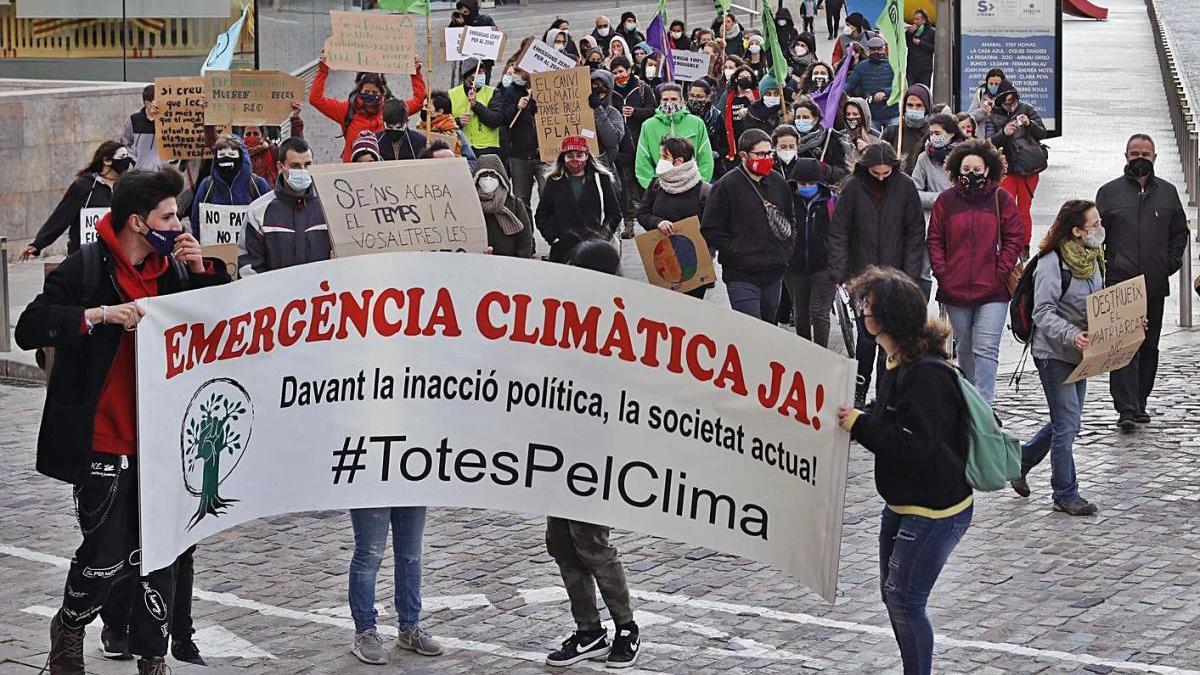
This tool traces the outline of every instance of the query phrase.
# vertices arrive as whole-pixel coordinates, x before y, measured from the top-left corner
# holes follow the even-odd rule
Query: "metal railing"
[[[1171,46],[1171,41],[1163,26],[1154,0],[1145,0],[1152,30],[1176,143],[1182,164],[1189,205],[1198,207],[1197,217],[1191,221],[1200,225],[1200,118],[1200,110],[1191,101],[1185,76],[1179,68]],[[1193,327],[1192,310],[1192,238],[1189,235],[1179,275],[1179,326],[1187,328]]]

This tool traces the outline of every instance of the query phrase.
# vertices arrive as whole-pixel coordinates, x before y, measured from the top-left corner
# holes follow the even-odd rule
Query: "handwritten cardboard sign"
[[[588,98],[591,92],[590,69],[584,65],[573,69],[534,73],[530,77],[530,92],[537,103],[536,124],[540,157],[543,162],[555,162],[559,156],[563,138],[572,135],[581,135],[587,138],[589,149],[593,155],[599,154],[594,113],[588,104]]]
[[[535,39],[528,44],[523,55],[518,59],[517,68],[531,74],[540,73],[573,68],[577,65],[576,61],[565,54],[554,49],[543,41]]]
[[[696,216],[673,223],[674,234],[668,236],[657,230],[644,233],[634,238],[649,282],[654,285],[685,293],[700,287],[715,283],[716,278],[712,258],[705,241],[700,232],[700,221]]]
[[[485,60],[495,60],[499,59],[505,40],[503,33],[486,27],[468,27],[460,33],[459,38],[458,51],[465,56]]]
[[[386,73],[402,73],[411,74],[415,72],[416,36],[412,15],[371,12],[349,12],[330,10],[332,33],[324,45],[329,69]]]
[[[679,50],[672,51],[673,75],[676,81],[683,82],[691,82],[705,77],[708,73],[710,61],[710,55],[703,51],[695,52]]]
[[[202,203],[199,208],[199,219],[200,244],[204,246],[220,244],[238,244],[246,223],[248,207],[244,205],[240,206]]]
[[[230,126],[247,124],[264,125],[276,125],[292,114],[291,103],[303,103],[305,96],[305,83],[300,78],[275,71],[208,71],[205,84],[208,103],[204,114],[205,124]]]
[[[452,251],[483,252],[487,246],[486,226],[467,160],[456,158],[409,160],[355,164],[314,165],[311,170],[325,213],[336,257],[400,251]]]
[[[155,78],[156,101],[159,108],[159,115],[155,121],[157,146],[160,159],[167,160],[199,159],[210,156],[210,151],[205,145],[203,128],[205,115],[203,101],[206,94],[205,77],[177,77]]]
[[[1147,315],[1146,287],[1144,274],[1091,294],[1087,299],[1088,335],[1091,343],[1083,353],[1083,359],[1063,384],[1069,384],[1127,366],[1146,338],[1142,323]]]

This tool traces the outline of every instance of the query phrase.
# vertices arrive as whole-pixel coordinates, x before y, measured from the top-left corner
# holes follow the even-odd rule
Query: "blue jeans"
[[[928,675],[932,670],[934,636],[932,624],[926,612],[927,599],[948,557],[970,526],[974,509],[970,507],[951,517],[935,519],[912,515],[899,515],[886,506],[882,512],[879,539],[880,582],[882,595],[901,654],[904,675]]]
[[[1055,359],[1034,359],[1042,383],[1049,409],[1050,421],[1022,446],[1022,475],[1026,474],[1049,454],[1051,459],[1051,484],[1055,501],[1064,503],[1078,497],[1078,487],[1073,456],[1073,443],[1081,427],[1081,418],[1086,392],[1086,379],[1072,384],[1062,384],[1074,369],[1075,365]]]
[[[1008,317],[1008,302],[991,302],[980,305],[967,307],[946,305],[946,309],[957,345],[958,363],[969,381],[974,385],[989,404],[994,400],[1000,341],[1005,322]]]
[[[753,316],[772,324],[776,323],[782,288],[782,275],[770,282],[762,285],[749,282],[726,282],[727,290],[731,307],[736,311]]]
[[[375,590],[377,575],[386,547],[390,528],[393,534],[394,588],[395,609],[400,628],[409,628],[419,623],[421,607],[421,566],[422,540],[426,514],[426,507],[382,507],[350,510],[355,540],[349,575],[349,604],[357,633],[376,627]]]

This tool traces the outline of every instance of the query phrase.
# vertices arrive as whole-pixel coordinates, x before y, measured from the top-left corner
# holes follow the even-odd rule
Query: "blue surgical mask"
[[[371,93],[360,93],[360,99],[364,104],[368,105],[372,105],[378,103],[381,97],[377,94]]]
[[[918,121],[924,119],[926,115],[924,111],[912,109],[906,109],[905,114],[906,118],[913,121]]]
[[[513,76],[510,74],[503,75],[501,80],[502,86],[507,87],[511,86],[513,82]]]
[[[795,119],[795,125],[798,131],[802,133],[809,133],[814,127],[814,120],[810,119]]]
[[[988,91],[990,95],[995,96],[998,92],[998,86],[987,85],[987,91]]]
[[[144,236],[155,251],[160,255],[165,257],[170,255],[173,250],[174,244],[177,237],[182,234],[182,230],[161,231],[150,228]]]
[[[801,197],[805,199],[811,199],[817,195],[819,191],[819,186],[815,185],[796,185],[796,193]]]
[[[477,89],[484,87],[486,83],[486,76],[482,73],[475,76],[474,81],[474,87]]]

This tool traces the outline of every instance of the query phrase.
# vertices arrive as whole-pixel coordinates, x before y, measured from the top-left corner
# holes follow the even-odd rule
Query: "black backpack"
[[[1028,262],[1015,288],[1010,304],[1010,329],[1015,339],[1022,344],[1028,344],[1031,340],[1035,328],[1032,315],[1034,306],[1034,278],[1037,267],[1040,261],[1047,253],[1042,253]],[[1065,293],[1069,286],[1071,279],[1071,274],[1068,268],[1060,264],[1061,284],[1060,297]]]

